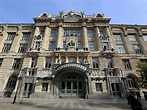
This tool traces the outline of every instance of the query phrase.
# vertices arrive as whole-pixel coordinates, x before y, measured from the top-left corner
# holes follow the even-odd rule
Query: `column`
[[[83,33],[83,45],[84,43],[83,47],[85,48],[88,48],[89,46],[88,41],[87,30],[86,26],[84,26],[82,27]]]
[[[35,28],[34,35],[33,38],[35,35],[39,35],[40,33],[39,27],[37,26]]]
[[[18,29],[17,33],[16,31],[16,36],[15,36],[10,49],[9,52],[14,53],[18,51],[20,43],[19,43],[23,35],[22,32],[21,26],[19,26]]]
[[[63,48],[63,35],[62,30],[63,32],[62,23],[59,23],[58,26],[58,33],[57,44],[57,48]]]
[[[109,27],[107,26],[105,29],[106,34],[109,38],[110,46],[112,47],[109,47],[114,49],[114,46],[111,44],[114,44],[114,41],[112,41],[112,35],[111,35]]]
[[[96,43],[99,51],[102,50],[102,45],[100,39],[100,31],[98,26],[95,26],[95,31],[96,39]]]
[[[49,26],[46,26],[44,35],[42,45],[42,50],[47,50],[47,46],[49,45],[49,42],[50,30]]]
[[[4,42],[8,35],[7,30],[7,26],[4,26],[3,29],[2,34],[2,38],[0,35],[0,42],[1,40],[0,45],[0,50],[2,50],[4,45]]]

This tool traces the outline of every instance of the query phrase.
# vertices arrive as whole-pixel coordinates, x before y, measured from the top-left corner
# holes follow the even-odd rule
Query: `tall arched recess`
[[[76,98],[74,97],[81,98],[87,98],[91,93],[90,89],[91,87],[90,79],[88,71],[88,68],[83,65],[82,65],[75,63],[69,63],[62,65],[58,66],[55,70],[56,70],[54,74],[55,76],[53,80],[53,84],[52,91],[53,95],[58,97],[61,98]]]

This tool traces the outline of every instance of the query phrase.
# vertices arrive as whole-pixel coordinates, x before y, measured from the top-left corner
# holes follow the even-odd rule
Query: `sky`
[[[0,0],[0,24],[5,23],[34,23],[33,19],[34,17],[38,17],[41,13],[59,14],[60,11],[68,12],[72,10],[76,12],[79,12],[84,11],[86,15],[91,15],[100,13],[101,14],[105,14],[103,15],[107,18],[111,18],[110,24],[130,24],[147,25],[147,0]]]

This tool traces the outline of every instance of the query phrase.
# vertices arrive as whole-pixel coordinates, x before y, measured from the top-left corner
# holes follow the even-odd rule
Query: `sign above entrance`
[[[60,71],[62,69],[69,68],[73,68],[82,70],[84,72],[88,71],[88,68],[83,65],[82,65],[75,63],[69,63],[61,65],[56,68],[56,71]]]

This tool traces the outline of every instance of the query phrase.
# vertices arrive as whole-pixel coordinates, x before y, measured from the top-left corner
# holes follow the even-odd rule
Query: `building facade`
[[[114,96],[125,97],[128,89],[139,89],[140,87],[138,83],[140,76],[136,71],[137,61],[147,62],[147,25],[132,25],[114,24],[110,24],[110,18],[105,18],[103,14],[85,15],[85,12],[77,12],[71,11],[69,12],[60,12],[59,15],[53,15],[44,13],[34,19],[34,23],[30,24],[0,24],[0,95],[3,97],[13,97],[14,94],[22,98],[58,98],[75,97],[88,98],[94,94],[107,93]]]

